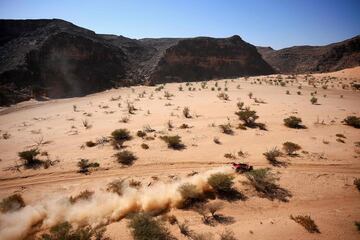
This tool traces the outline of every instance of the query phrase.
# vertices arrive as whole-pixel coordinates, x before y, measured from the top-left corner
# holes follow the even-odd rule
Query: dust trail
[[[134,212],[142,211],[146,212],[159,211],[176,206],[181,203],[182,199],[181,195],[177,190],[179,186],[185,183],[190,183],[195,185],[199,193],[203,193],[211,189],[206,180],[211,174],[219,172],[230,174],[234,171],[229,167],[223,167],[214,169],[171,183],[165,183],[159,182],[151,186],[138,189],[126,187],[122,196],[109,192],[97,189],[91,199],[87,200],[81,200],[73,204],[70,203],[68,197],[61,197],[41,202],[35,205],[29,205],[18,211],[0,215],[0,239],[5,240],[13,240],[25,238],[31,231],[33,226],[37,224],[40,225],[40,230],[47,229],[63,221],[67,221],[77,226],[87,224],[93,225],[104,224],[114,221],[120,220],[128,214]]]

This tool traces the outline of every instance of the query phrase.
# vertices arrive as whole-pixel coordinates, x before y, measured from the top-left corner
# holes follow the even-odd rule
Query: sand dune
[[[220,167],[228,167],[233,160],[223,157],[227,152],[236,155],[239,150],[247,153],[245,157],[239,157],[235,161],[247,162],[257,168],[271,167],[279,178],[279,185],[292,193],[289,203],[261,198],[243,174],[234,174],[235,187],[246,196],[248,200],[224,201],[224,208],[221,213],[234,219],[231,224],[211,226],[204,225],[199,214],[193,211],[186,211],[170,206],[169,211],[181,221],[186,219],[191,221],[190,228],[196,232],[211,232],[218,240],[218,233],[230,228],[239,239],[358,239],[359,235],[353,221],[360,221],[359,192],[353,184],[354,179],[360,177],[360,148],[354,144],[360,141],[360,130],[343,124],[341,120],[350,115],[360,116],[360,93],[343,86],[360,80],[360,67],[332,73],[314,74],[315,80],[309,80],[317,85],[316,89],[305,79],[307,75],[298,75],[295,80],[282,75],[286,86],[270,85],[269,79],[276,80],[278,75],[209,81],[204,89],[200,82],[167,84],[158,92],[155,87],[138,86],[130,88],[113,89],[79,98],[59,99],[41,102],[33,100],[0,110],[0,133],[10,135],[0,140],[0,197],[4,198],[14,193],[21,193],[28,206],[20,211],[30,211],[31,207],[41,206],[55,196],[65,198],[85,190],[105,192],[108,183],[118,178],[135,179],[141,182],[144,189],[166,184],[173,192],[178,181],[187,181],[192,171],[199,172],[199,176]],[[84,143],[104,137],[109,137],[112,130],[126,127],[134,138],[124,143],[126,150],[132,151],[138,158],[133,165],[126,167],[116,162],[114,155],[117,151],[108,143],[89,148]],[[40,158],[55,161],[52,167],[35,169],[13,168],[21,163],[17,153],[37,146],[44,154]],[[257,112],[259,122],[266,124],[268,131],[253,129],[242,130],[235,127],[241,122],[235,114],[239,100]],[[280,148],[286,140],[299,144],[302,148],[297,157],[284,156],[279,159],[287,166],[276,167],[269,164],[263,153],[274,147]],[[106,235],[114,239],[131,239],[130,231],[126,226],[128,220],[118,217],[107,223]],[[319,227],[321,234],[312,234],[290,219],[290,215],[310,215]],[[186,148],[182,150],[169,149],[159,137],[164,135],[180,135]],[[4,214],[0,214],[0,232],[6,232],[14,222],[29,228],[24,219],[13,219]],[[120,198],[108,204],[110,193],[106,193],[93,205],[83,209],[88,211],[113,204],[117,208],[122,204]],[[98,162],[100,166],[87,175],[79,173],[77,164],[80,159],[87,159],[91,162]],[[299,116],[307,129],[294,129],[285,127],[282,120],[290,115]],[[155,131],[147,134],[154,140],[147,140],[136,136],[136,132],[150,126]],[[234,135],[228,135],[221,132],[218,125],[229,123],[233,127]],[[168,225],[173,235],[180,239],[186,239],[176,226]],[[127,102],[131,103],[138,109],[132,114],[128,114]],[[315,91],[319,104],[310,104],[311,93]],[[192,118],[184,118],[183,107],[189,107]],[[230,97],[228,101],[218,98],[222,91]],[[110,219],[113,212],[109,210],[100,220]],[[12,238],[9,234],[7,239],[23,238],[20,232]],[[83,126],[85,120],[92,126],[87,129]],[[146,143],[150,149],[142,149],[141,143]],[[222,144],[214,144],[214,137],[218,138]],[[39,218],[43,219],[48,213],[41,212]],[[185,123],[191,127],[184,129],[179,127]],[[344,135],[341,142],[336,134]],[[125,123],[121,121],[125,116],[129,121]],[[40,231],[48,229],[46,223]],[[174,95],[167,98],[165,92]],[[170,120],[174,128],[168,127]],[[181,84],[183,91],[178,91]],[[247,95],[253,93],[252,99]]]

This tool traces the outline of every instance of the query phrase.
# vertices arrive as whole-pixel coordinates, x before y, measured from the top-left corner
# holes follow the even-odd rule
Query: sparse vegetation
[[[132,234],[135,240],[170,240],[174,239],[171,235],[169,231],[163,224],[163,223],[155,219],[149,215],[145,213],[139,213],[132,215],[130,218],[129,226],[132,230]]]
[[[108,184],[107,191],[115,193],[119,195],[120,196],[122,196],[124,189],[124,180],[122,179],[118,179],[113,181]]]
[[[32,149],[24,151],[18,153],[18,155],[23,162],[24,162],[24,166],[27,168],[35,168],[43,164],[43,161],[40,160],[35,157],[40,154],[40,150],[37,148],[32,148]]]
[[[260,197],[269,198],[267,199],[271,200],[277,199],[284,202],[287,202],[289,197],[291,197],[291,193],[287,190],[283,188],[276,184],[277,179],[270,169],[266,168],[262,168],[260,169],[256,169],[246,173],[246,176],[250,183],[260,195]]]
[[[172,136],[160,136],[160,138],[168,144],[168,148],[171,148],[176,150],[180,150],[185,148],[185,145],[182,143],[181,138],[180,136],[176,135]]]
[[[0,203],[0,211],[3,213],[11,212],[12,211],[16,211],[24,207],[25,207],[25,203],[21,195],[19,194],[14,194],[10,196],[3,199],[2,200]]]
[[[234,232],[228,229],[225,229],[220,235],[220,240],[237,240],[237,238],[235,236]]]
[[[142,143],[141,145],[142,149],[146,149],[145,150],[149,149],[149,145],[145,143]]]
[[[301,118],[295,117],[296,116],[291,116],[289,117],[284,119],[284,122],[285,126],[286,126],[290,128],[302,129],[306,128],[303,124],[302,126],[302,122]]]
[[[295,155],[295,152],[299,150],[301,150],[301,146],[295,143],[291,142],[287,142],[283,143],[283,149],[287,154],[291,156]]]
[[[228,124],[223,124],[219,125],[219,127],[222,133],[230,135],[233,135],[234,134],[234,130],[233,132],[232,127],[230,123],[226,123]]]
[[[200,201],[202,198],[201,194],[200,194],[195,185],[189,183],[185,183],[180,186],[179,186],[178,190],[182,197],[182,202],[180,206],[182,208],[186,208],[191,206],[195,203]]]
[[[183,114],[185,118],[191,118],[190,111],[189,107],[184,107],[183,110]]]
[[[85,143],[87,147],[92,147],[96,146],[96,143],[90,140],[91,141],[88,141]]]
[[[218,137],[214,137],[213,139],[214,143],[219,144],[221,144],[221,142],[219,138]]]
[[[349,116],[345,118],[344,121],[345,124],[351,126],[355,128],[360,128],[360,117],[354,116]]]
[[[112,142],[113,147],[116,149],[122,148],[124,142],[132,139],[132,137],[127,129],[116,129],[118,130],[114,130],[111,134]]]
[[[266,130],[266,128],[265,124],[261,123],[256,123],[256,120],[260,117],[256,115],[256,111],[250,110],[251,109],[247,107],[247,108],[241,110],[237,112],[234,113],[239,116],[239,120],[243,121],[243,125],[250,128],[255,128],[257,127],[262,130]]]
[[[127,150],[123,150],[123,151],[116,153],[115,156],[118,162],[124,165],[132,165],[133,163],[137,158],[132,152]]]
[[[310,101],[313,105],[316,104],[317,104],[318,99],[317,98],[313,96],[310,100]]]
[[[282,152],[275,147],[271,149],[264,153],[263,154],[269,162],[271,165],[275,166],[279,166],[283,165],[283,162],[279,161],[278,158],[278,157],[282,156]]]
[[[79,201],[84,200],[86,201],[91,199],[94,193],[93,191],[86,190],[79,193],[79,194],[73,197],[72,195],[69,199],[69,202],[72,204],[74,204]]]
[[[301,215],[293,217],[295,216],[291,215],[290,218],[291,219],[295,221],[297,223],[303,226],[308,232],[313,233],[320,233],[320,231],[318,227],[314,221],[310,216],[301,216]]]
[[[137,136],[141,138],[143,138],[147,135],[145,131],[139,130],[137,132]]]
[[[77,164],[77,165],[80,169],[79,168],[79,173],[83,173],[85,174],[89,173],[89,169],[92,168],[94,168],[99,167],[99,163],[96,162],[90,163],[88,159],[81,159]]]
[[[232,191],[234,182],[233,181],[233,177],[227,174],[221,173],[214,173],[216,174],[212,174],[208,179],[208,184],[212,187],[215,192],[219,194],[219,195],[228,193]]]
[[[71,224],[68,222],[64,222],[51,227],[49,233],[44,234],[43,233],[39,239],[40,240],[90,240],[94,239],[99,240],[110,240],[109,238],[105,237],[104,236],[105,231],[105,227],[101,227],[93,228],[90,226],[86,226],[80,227],[75,230],[73,229]]]

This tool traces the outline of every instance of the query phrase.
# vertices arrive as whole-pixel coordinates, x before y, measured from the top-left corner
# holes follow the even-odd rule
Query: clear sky
[[[276,49],[297,45],[322,45],[343,40],[360,34],[360,0],[236,0],[142,0],[33,0],[0,0],[0,19],[20,19],[59,18],[69,21],[79,26],[87,28],[99,33],[108,33],[126,36],[132,38],[157,37],[188,37],[199,36],[228,37],[236,34],[241,36],[244,40],[256,45],[265,46],[271,46]]]

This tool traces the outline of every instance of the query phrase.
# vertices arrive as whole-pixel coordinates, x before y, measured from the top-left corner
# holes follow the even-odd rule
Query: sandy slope
[[[184,178],[193,171],[203,172],[216,167],[226,165],[230,160],[224,157],[224,153],[235,153],[240,150],[250,154],[244,161],[258,167],[271,167],[262,153],[276,146],[280,149],[283,142],[290,141],[300,144],[304,150],[299,157],[281,159],[289,163],[287,167],[273,168],[278,174],[281,186],[291,191],[293,197],[286,203],[260,198],[247,183],[246,177],[239,175],[235,180],[237,188],[249,198],[245,201],[225,202],[225,208],[220,212],[235,219],[233,224],[212,227],[202,224],[200,215],[192,211],[170,210],[181,221],[185,219],[191,221],[190,228],[197,232],[212,232],[216,238],[224,228],[232,229],[240,239],[360,239],[353,221],[360,221],[360,194],[353,185],[353,180],[360,176],[359,149],[353,144],[360,140],[360,130],[341,124],[342,120],[349,115],[360,115],[360,93],[347,89],[342,89],[342,85],[360,79],[360,67],[327,74],[316,74],[316,83],[326,76],[337,77],[328,81],[328,90],[309,86],[302,75],[297,76],[298,81],[284,87],[265,84],[264,80],[271,77],[261,77],[218,80],[218,84],[223,90],[226,80],[230,102],[217,98],[219,91],[210,91],[216,81],[208,81],[208,89],[201,89],[201,83],[192,83],[197,91],[188,91],[188,86],[182,85],[185,91],[178,91],[179,83],[167,84],[163,90],[155,92],[155,87],[139,87],[116,89],[80,98],[53,100],[46,102],[28,101],[0,111],[0,130],[11,134],[10,139],[0,139],[0,197],[5,197],[15,192],[21,193],[27,203],[32,204],[56,195],[68,196],[84,189],[106,188],[106,183],[116,178],[125,177],[141,180],[144,185],[156,182],[152,177],[157,176],[159,181],[170,182],[173,177]],[[87,141],[108,136],[116,128],[128,128],[135,138],[124,145],[139,157],[133,166],[126,168],[117,163],[113,156],[116,151],[108,144],[91,148],[80,148]],[[17,153],[36,145],[41,140],[49,142],[40,146],[41,151],[47,151],[51,160],[58,159],[59,163],[47,169],[13,171],[8,168],[20,163]],[[260,117],[258,121],[267,124],[268,132],[255,129],[242,130],[236,129],[233,136],[221,133],[217,125],[230,122],[234,127],[240,122],[234,113],[237,109],[236,103],[240,100],[256,111]],[[321,234],[311,234],[289,218],[290,214],[309,214],[319,226]],[[126,219],[107,225],[107,234],[114,239],[131,239],[130,231],[126,227]],[[165,143],[157,137],[163,134],[180,135],[187,148],[181,151],[169,150]],[[80,174],[76,165],[81,157],[100,163],[100,168],[89,175]],[[289,129],[283,125],[283,119],[291,114],[301,117],[307,129]],[[136,136],[136,131],[147,125],[155,129],[155,140],[143,140]],[[138,111],[133,115],[127,114],[126,101],[133,102]],[[318,106],[310,103],[310,92],[317,90]],[[255,103],[247,96],[250,91],[256,98],[264,100],[266,104]],[[182,111],[185,106],[189,107],[193,118],[184,118]],[[184,239],[176,226],[169,226],[173,234],[180,239]],[[345,143],[338,142],[335,135],[340,133],[346,136]],[[88,129],[83,127],[82,120],[86,120],[93,126]],[[178,129],[183,122],[189,124],[191,129]],[[164,96],[165,90],[175,95],[168,100]],[[140,146],[145,141],[151,148],[145,151]],[[127,123],[118,122],[125,115],[131,120]],[[218,145],[213,142],[213,137],[219,137],[222,144]],[[169,131],[167,124],[170,119],[175,128]],[[257,78],[264,83],[252,84]],[[146,90],[144,98],[138,95]],[[303,95],[297,95],[296,91],[301,91]],[[120,100],[110,100],[119,96]],[[72,110],[75,104],[78,111]],[[290,95],[285,94],[286,90],[290,91]]]

